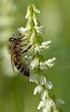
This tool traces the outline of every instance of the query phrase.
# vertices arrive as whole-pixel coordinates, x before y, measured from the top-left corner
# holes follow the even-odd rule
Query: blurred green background
[[[52,41],[51,48],[47,51],[46,56],[50,58],[52,57],[56,57],[56,62],[55,66],[47,71],[48,78],[53,82],[54,86],[54,90],[59,98],[63,99],[65,102],[63,109],[64,112],[70,112],[70,75],[69,77],[70,71],[70,0],[0,0],[0,112],[37,112],[36,108],[39,102],[39,96],[33,96],[33,89],[35,86],[35,84],[29,82],[27,78],[19,74],[16,75],[16,77],[12,71],[9,54],[8,53],[8,39],[12,33],[18,29],[19,27],[27,25],[26,24],[25,16],[26,12],[27,6],[32,3],[36,5],[36,7],[40,9],[41,13],[38,17],[38,19],[40,22],[40,24],[44,26],[44,34],[43,36],[44,38]]]

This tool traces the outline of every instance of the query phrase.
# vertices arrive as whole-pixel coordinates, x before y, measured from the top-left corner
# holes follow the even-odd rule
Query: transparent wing
[[[11,56],[11,63],[14,74],[15,74],[15,67],[13,61],[13,55],[12,51],[10,52]]]

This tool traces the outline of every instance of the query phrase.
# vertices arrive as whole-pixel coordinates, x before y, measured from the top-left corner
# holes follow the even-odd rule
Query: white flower
[[[33,5],[33,11],[37,13],[40,13],[40,10],[35,7],[35,5]]]
[[[35,87],[34,91],[34,95],[38,94],[36,93],[41,93],[42,89],[42,86],[39,85]]]
[[[38,77],[36,75],[30,74],[29,79],[30,82],[36,82],[34,83],[38,84]]]
[[[39,59],[37,58],[33,60],[30,65],[33,70],[35,68],[38,67],[39,63]]]
[[[38,110],[42,109],[45,105],[46,104],[46,100],[41,100],[37,108]]]
[[[46,41],[41,44],[42,45],[46,45],[46,46],[50,44],[52,42],[50,41]]]
[[[34,43],[34,42],[35,42],[35,32],[33,32],[30,38],[30,43],[33,44],[33,43],[35,44],[35,52],[39,52],[40,54],[41,49],[44,48],[49,48],[50,46],[48,45],[52,42],[51,41],[47,41],[42,43],[40,46],[37,44]],[[40,29],[40,27],[35,27],[39,29],[37,29],[38,31],[39,34],[41,30],[42,32],[41,28],[42,30],[42,25]]]
[[[36,26],[35,28],[38,33],[42,33],[43,29],[43,26]]]
[[[47,70],[47,67],[51,68],[54,64],[53,62],[57,59],[54,57],[51,59],[49,59],[44,62],[40,62],[40,69],[43,70]]]
[[[50,46],[48,45],[52,42],[50,41],[46,41],[42,43],[40,47],[41,48],[49,48]]]
[[[54,64],[53,62],[57,59],[54,57],[51,59],[47,59],[49,60],[45,61],[43,65],[47,66],[51,68]]]
[[[48,95],[48,91],[44,90],[45,91],[41,93],[41,99],[44,100],[45,100]]]
[[[41,85],[45,85],[46,83],[46,77],[42,75],[42,76],[39,77],[39,81]]]
[[[43,70],[47,70],[47,67],[43,65],[45,64],[42,62],[40,62],[40,69]]]
[[[22,27],[18,29],[19,32],[24,35],[25,34],[29,31],[27,30],[29,29]]]
[[[46,81],[48,82],[44,85],[49,89],[52,89],[53,85],[50,81]]]
[[[40,46],[36,45],[35,50],[35,52],[39,52],[40,54]]]
[[[53,110],[53,112],[59,112],[56,107],[55,102],[50,98],[48,98],[44,100],[41,100],[39,104],[37,109],[40,110],[41,108],[43,112],[51,112],[52,108]]]
[[[39,14],[41,12],[34,6],[36,5],[31,5],[33,6],[29,6],[27,10],[27,15],[26,13],[25,19],[27,19],[31,16],[32,12],[31,14],[32,10],[34,14],[34,12]]]
[[[43,112],[51,112],[51,108],[54,108],[52,109],[56,108],[55,104],[52,99],[48,98],[46,101],[46,104],[44,105]]]

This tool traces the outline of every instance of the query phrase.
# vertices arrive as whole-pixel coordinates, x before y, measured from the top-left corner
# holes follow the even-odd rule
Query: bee
[[[12,35],[9,39],[9,49],[11,56],[11,61],[13,70],[14,72],[14,65],[20,73],[26,76],[29,76],[30,74],[30,72],[28,64],[22,60],[23,56],[23,54],[27,52],[31,47],[31,45],[28,45],[25,35],[22,35],[18,30],[16,33],[12,34]],[[25,46],[25,50],[24,48]]]

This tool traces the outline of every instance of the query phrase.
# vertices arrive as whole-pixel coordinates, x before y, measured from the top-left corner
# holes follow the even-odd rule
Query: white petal
[[[45,64],[42,62],[40,62],[40,69],[43,70],[47,70],[47,67],[43,65]]]
[[[36,26],[35,29],[36,29],[38,33],[42,33],[43,30],[43,26],[38,26],[40,27]]]
[[[51,42],[52,41],[46,41],[41,44],[43,46],[48,46]]]
[[[45,100],[41,100],[39,104],[37,109],[39,110],[43,108],[46,102]]]
[[[37,58],[33,60],[30,65],[31,65],[32,70],[33,69],[37,67],[38,67],[39,63],[39,59]]]
[[[49,112],[47,109],[47,107],[44,107],[43,110],[43,112]]]
[[[35,7],[35,5],[33,5],[33,9],[36,13],[40,13],[40,10]]]
[[[32,82],[36,82],[34,83],[38,84],[38,78],[32,74],[32,76],[30,73],[29,81]]]
[[[40,47],[37,45],[36,44],[35,51],[35,52],[39,52],[40,54]]]
[[[41,77],[40,75],[39,81],[41,85],[45,85],[46,83],[46,77],[42,75]]]
[[[22,27],[17,30],[22,34],[26,34],[28,30],[27,29],[27,28]]]
[[[45,100],[48,95],[48,93],[49,92],[45,91],[41,94],[41,99],[44,100]]]
[[[46,85],[45,85],[48,89],[52,89],[53,85],[50,81],[47,81]]]
[[[51,105],[51,101],[47,101],[46,104],[46,106],[44,110],[47,110],[45,111],[50,112]]]
[[[44,62],[44,65],[46,65],[51,68],[54,64],[53,62],[57,59],[54,57],[52,59],[48,59],[48,60]]]
[[[36,86],[34,90],[34,95],[36,95],[36,94],[41,92],[42,90],[42,86]]]

